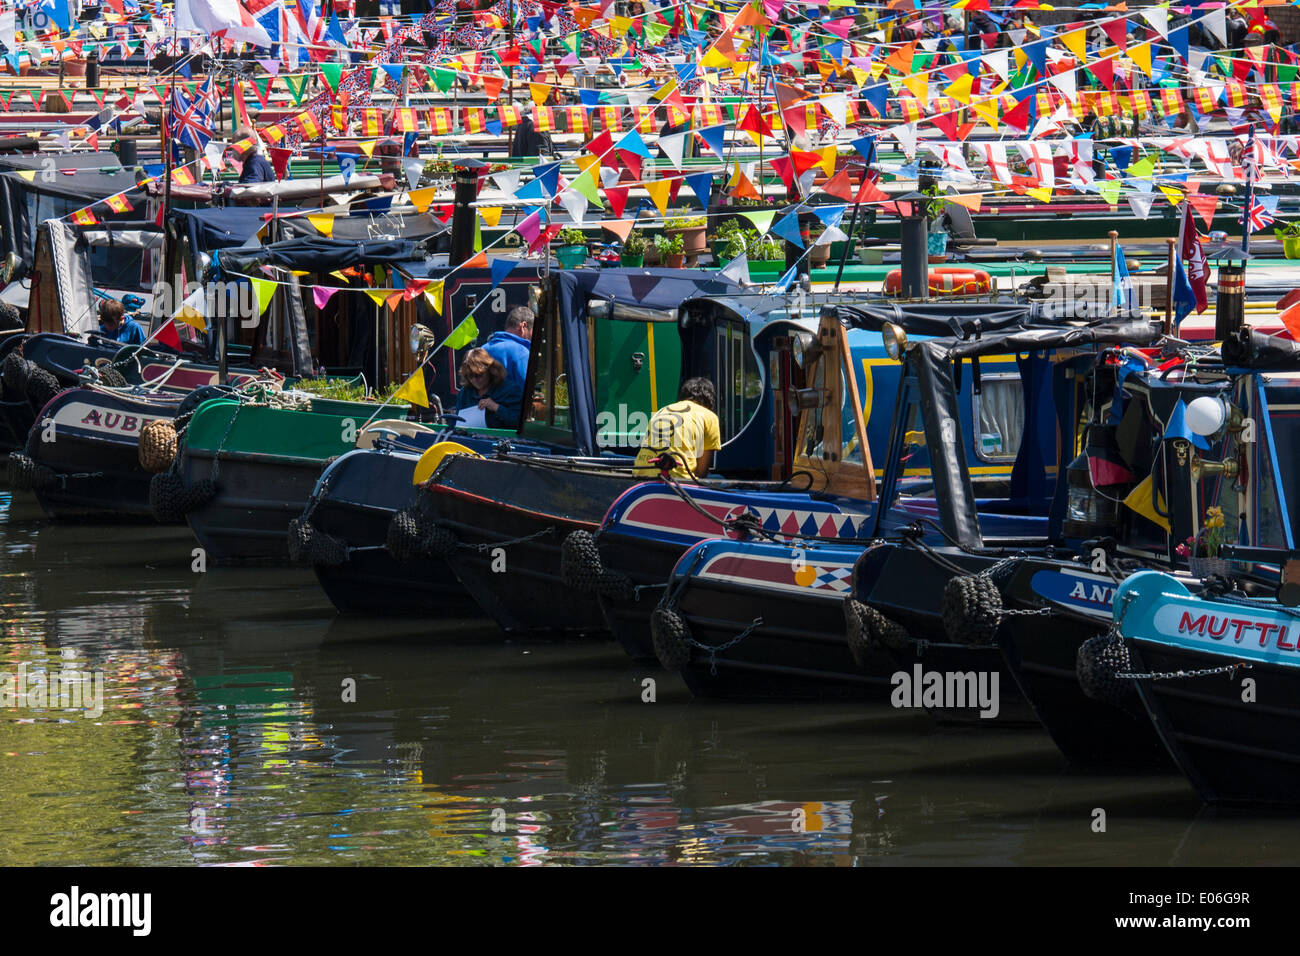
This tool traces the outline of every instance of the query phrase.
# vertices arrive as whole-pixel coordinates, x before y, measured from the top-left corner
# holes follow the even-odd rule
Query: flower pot
[[[1230,572],[1230,562],[1226,559],[1218,557],[1189,557],[1189,567],[1193,575],[1203,579],[1213,576],[1228,577]]]
[[[865,246],[858,249],[858,253],[860,261],[863,265],[878,265],[883,264],[884,248],[879,246]]]
[[[643,267],[644,253],[633,254],[627,253],[623,253],[620,258],[620,265],[631,268]]]
[[[1283,238],[1283,248],[1285,259],[1300,259],[1300,236],[1288,237]]]
[[[748,266],[750,278],[755,281],[773,280],[779,277],[785,270],[784,262],[779,260],[749,261]]]
[[[825,268],[829,260],[831,249],[829,243],[814,246],[809,252],[809,262],[811,268]]]
[[[946,260],[946,253],[949,235],[946,231],[939,231],[937,232],[930,232],[927,237],[927,251],[931,262]]]
[[[665,234],[670,236],[674,234],[681,235],[683,242],[683,254],[687,256],[698,255],[706,252],[708,248],[707,244],[706,227],[701,226],[682,229],[665,229]]]
[[[683,267],[685,257],[685,253],[670,253],[663,256],[665,267],[672,269],[679,269]]]
[[[575,269],[581,267],[585,262],[588,256],[588,248],[584,245],[570,245],[559,247],[556,251],[556,256],[561,269]]]

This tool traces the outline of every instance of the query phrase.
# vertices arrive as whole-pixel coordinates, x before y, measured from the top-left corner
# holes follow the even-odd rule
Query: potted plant
[[[1228,577],[1229,563],[1227,559],[1220,557],[1220,550],[1227,538],[1226,524],[1221,507],[1211,506],[1206,511],[1203,526],[1197,536],[1178,546],[1175,551],[1180,555],[1187,557],[1190,571],[1196,576],[1203,579],[1213,576]]]
[[[665,265],[669,268],[682,268],[684,259],[684,243],[681,233],[669,234],[665,233],[655,237],[655,245]]]
[[[754,241],[750,243],[747,253],[749,257],[749,270],[751,279],[758,281],[778,278],[785,270],[785,253],[784,244],[770,235],[759,237],[755,234]]]
[[[675,234],[681,237],[683,245],[682,251],[685,255],[694,256],[707,252],[706,231],[706,217],[700,216],[671,218],[665,221],[665,232],[669,234]]]
[[[1285,224],[1280,228],[1274,228],[1275,236],[1282,242],[1285,259],[1300,259],[1300,220]]]
[[[741,254],[748,252],[751,242],[758,238],[756,230],[746,228],[740,218],[736,217],[725,220],[718,229],[711,244],[714,257],[721,262],[729,262]]]
[[[632,228],[622,246],[620,261],[621,265],[634,268],[643,266],[646,246],[646,241],[642,234]]]
[[[571,227],[561,230],[557,238],[557,245],[556,256],[562,269],[573,269],[581,267],[586,261],[588,254],[588,248],[585,234],[581,229]]]

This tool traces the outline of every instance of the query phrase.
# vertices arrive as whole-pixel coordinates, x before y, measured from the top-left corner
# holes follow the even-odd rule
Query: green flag
[[[461,348],[471,343],[478,337],[479,331],[472,315],[469,316],[457,326],[443,343],[446,348],[453,350]]]
[[[304,97],[309,78],[306,74],[300,75],[290,75],[282,75],[282,77],[290,93],[294,105],[300,105]]]

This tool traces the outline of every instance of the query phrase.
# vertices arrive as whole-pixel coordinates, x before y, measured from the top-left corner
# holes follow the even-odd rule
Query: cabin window
[[[975,438],[976,455],[982,460],[989,462],[1014,462],[1018,454],[1025,425],[1025,411],[1023,390],[1020,376],[1013,374],[986,374],[981,377],[981,389],[979,393],[972,393],[973,410],[978,429]]]
[[[750,345],[750,339],[747,325],[740,321],[720,321],[715,328],[715,368],[718,405],[717,411],[722,439],[725,443],[739,433],[757,410],[763,393],[763,381],[757,362]]]

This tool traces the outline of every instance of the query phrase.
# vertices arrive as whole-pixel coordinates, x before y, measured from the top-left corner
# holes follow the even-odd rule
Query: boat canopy
[[[229,273],[246,274],[264,263],[287,269],[312,272],[328,272],[361,264],[396,264],[412,260],[416,254],[416,243],[409,239],[385,239],[354,241],[317,237],[289,239],[256,248],[219,250],[214,255],[214,265]]]

